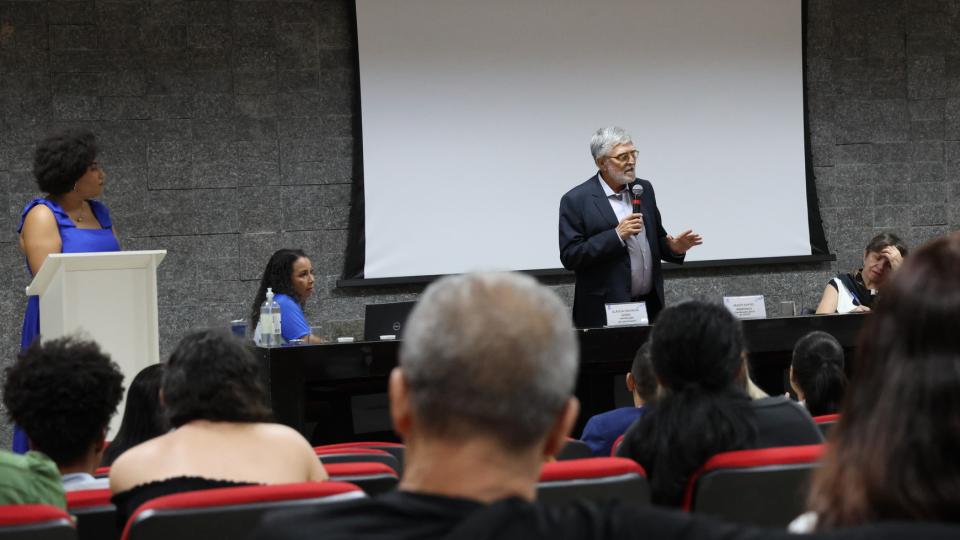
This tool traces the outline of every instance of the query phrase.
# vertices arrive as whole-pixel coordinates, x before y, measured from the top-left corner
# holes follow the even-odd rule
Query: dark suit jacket
[[[559,214],[559,244],[561,261],[564,267],[575,272],[576,280],[573,315],[576,327],[602,327],[606,321],[605,304],[643,300],[631,298],[631,271],[628,250],[621,242],[616,232],[617,218],[599,183],[599,175],[595,175],[568,192],[561,198]],[[643,178],[635,181],[643,186],[642,209],[645,233],[649,242],[652,259],[652,271],[653,289],[650,295],[660,302],[654,309],[665,304],[660,259],[681,264],[685,258],[671,253],[666,240],[667,232],[663,229],[652,184]],[[651,319],[657,313],[650,312]]]

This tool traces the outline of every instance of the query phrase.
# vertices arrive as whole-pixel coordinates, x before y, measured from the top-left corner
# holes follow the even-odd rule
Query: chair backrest
[[[616,457],[625,437],[625,434],[622,434],[616,438],[611,448],[611,457]]]
[[[615,457],[594,457],[582,459],[559,461],[544,464],[540,477],[537,494],[538,501],[550,504],[561,503],[575,499],[585,498],[599,501],[613,498],[631,503],[648,504],[650,500],[650,491],[645,472],[639,464],[630,459]]]
[[[811,472],[818,466],[823,450],[823,444],[725,452],[713,456],[689,479],[684,499],[684,508],[689,511],[707,514],[729,521],[771,527],[786,527],[792,519],[804,512],[804,505]]]
[[[594,457],[593,453],[590,447],[584,442],[576,439],[568,438],[566,443],[563,448],[559,451],[555,457],[556,460],[561,461]]]
[[[820,430],[823,436],[826,437],[829,432],[839,419],[840,414],[832,414],[822,415],[813,417],[814,421]]]
[[[399,468],[397,472],[401,477],[403,472],[405,446],[401,443],[389,442],[367,441],[359,441],[357,442],[351,442],[332,444],[315,447],[315,451],[319,449],[324,450],[336,449],[339,450],[351,448],[361,448],[381,450],[385,451],[393,455],[397,460]]]
[[[375,462],[382,463],[389,466],[399,475],[400,471],[399,463],[396,457],[387,451],[370,448],[358,448],[326,449],[322,447],[317,447],[313,450],[324,465],[339,463],[366,462]]]
[[[374,496],[395,489],[399,482],[399,478],[395,470],[384,463],[370,462],[349,462],[345,463],[328,463],[325,467],[331,481],[346,482],[359,486],[367,495]]]
[[[180,493],[156,498],[140,506],[128,521],[122,535],[123,540],[167,540],[181,538],[243,538],[256,526],[264,513],[277,509],[294,508],[346,500],[365,496],[356,485],[338,482],[306,482],[291,484],[245,486],[211,489]]]
[[[68,492],[66,493],[67,511],[76,518],[77,535],[79,540],[117,540],[120,536],[116,521],[116,507],[110,502],[111,494],[110,489],[93,489]]]
[[[76,540],[77,536],[70,516],[63,510],[53,506],[41,504],[22,504],[18,505],[0,505],[0,539],[5,540]]]

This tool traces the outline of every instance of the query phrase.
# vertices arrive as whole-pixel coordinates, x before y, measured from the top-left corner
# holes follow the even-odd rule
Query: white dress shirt
[[[650,293],[653,285],[650,247],[645,231],[647,225],[644,217],[644,230],[637,234],[630,237],[625,241],[618,236],[622,244],[627,245],[631,268],[631,296],[635,298]],[[632,204],[629,189],[622,189],[619,193],[615,193],[598,172],[598,180],[619,222],[632,213]]]

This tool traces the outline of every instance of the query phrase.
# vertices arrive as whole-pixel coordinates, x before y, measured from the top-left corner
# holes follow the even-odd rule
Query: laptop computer
[[[378,341],[382,335],[393,335],[396,339],[400,339],[403,331],[403,327],[407,318],[416,302],[403,302],[380,304],[369,304],[365,306],[364,341]]]

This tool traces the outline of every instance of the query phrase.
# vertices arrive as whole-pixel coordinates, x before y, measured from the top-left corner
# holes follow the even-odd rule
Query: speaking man
[[[561,199],[559,214],[559,244],[561,261],[564,267],[575,272],[576,278],[573,318],[577,327],[600,327],[606,324],[606,303],[644,302],[651,322],[664,306],[664,297],[661,260],[681,264],[688,250],[703,243],[701,236],[688,229],[676,237],[668,235],[662,225],[652,184],[647,180],[636,178],[635,173],[638,152],[629,134],[619,127],[606,127],[598,130],[591,139],[591,151],[599,172],[565,194]],[[632,203],[636,198],[641,202],[636,212]]]

